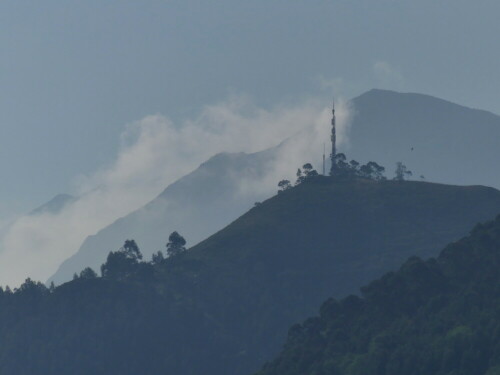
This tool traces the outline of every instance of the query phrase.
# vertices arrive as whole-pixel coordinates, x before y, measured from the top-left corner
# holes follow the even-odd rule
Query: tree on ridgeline
[[[285,179],[283,180],[281,180],[278,184],[279,189],[278,193],[280,193],[289,189],[292,187],[290,181]]]
[[[126,240],[123,247],[122,248],[123,253],[129,258],[138,261],[142,260],[142,255],[138,246],[135,241],[136,240]]]
[[[385,180],[386,178],[384,177],[385,167],[381,166],[375,162],[370,161],[366,164],[360,167],[359,170],[358,175],[361,177],[380,181],[381,180]]]
[[[355,171],[359,171],[360,167],[360,163],[359,162],[355,160],[351,160],[349,163],[349,166],[351,170]]]
[[[185,246],[186,244],[186,240],[176,231],[170,234],[170,235],[168,240],[170,241],[166,244],[167,252],[167,256],[169,257],[178,255],[186,250]]]
[[[346,155],[343,153],[339,153],[334,156],[333,162],[335,163],[335,168],[333,168],[333,169],[335,173],[334,177],[351,177],[355,174],[355,170],[353,170],[351,166],[347,161]]]
[[[366,164],[362,165],[356,160],[347,161],[346,155],[342,153],[339,153],[335,155],[333,162],[336,164],[329,174],[333,177],[342,179],[359,178],[369,179],[377,181],[381,181],[387,179],[384,175],[385,171],[384,167],[375,162],[371,161]]]
[[[88,267],[85,268],[85,269],[80,272],[79,278],[84,279],[93,279],[97,278],[97,274],[92,268]]]
[[[109,252],[106,263],[101,266],[101,273],[103,277],[115,279],[120,279],[132,273],[136,270],[139,263],[142,258],[142,255],[138,246],[134,240],[126,240],[122,248],[115,252]]]
[[[395,175],[394,180],[399,181],[403,181],[412,176],[412,172],[409,170],[407,168],[402,162],[397,162],[396,165]]]
[[[160,251],[156,252],[158,253],[153,253],[151,263],[154,264],[158,264],[162,263],[165,258],[164,257],[163,253]]]
[[[334,167],[331,169],[330,174],[332,177],[345,179],[348,178],[353,178],[359,175],[360,163],[355,160],[347,161],[347,156],[343,153],[337,153],[333,159]]]
[[[311,163],[305,163],[302,168],[306,180],[307,179],[313,177],[318,176],[318,172],[314,169]]]
[[[23,284],[17,289],[14,291],[18,294],[30,295],[33,296],[38,295],[47,294],[49,290],[43,283],[34,281],[30,278],[27,278]]]
[[[299,185],[301,183],[305,180],[305,178],[303,174],[301,169],[299,167],[296,173],[297,180],[296,178],[296,180],[295,185]]]
[[[318,172],[314,169],[311,163],[305,163],[302,167],[302,169],[298,169],[296,174],[297,178],[295,185],[298,185],[311,178],[318,176]]]

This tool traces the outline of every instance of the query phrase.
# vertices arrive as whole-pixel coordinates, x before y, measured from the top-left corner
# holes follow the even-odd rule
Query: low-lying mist
[[[153,199],[170,184],[191,171],[210,157],[221,152],[242,152],[251,153],[274,147],[281,144],[270,168],[260,174],[261,178],[242,178],[238,187],[241,194],[258,190],[269,195],[275,194],[277,181],[284,178],[294,179],[296,169],[306,162],[311,162],[320,171],[324,143],[328,158],[331,111],[331,104],[317,99],[307,99],[296,105],[283,105],[268,109],[258,108],[246,97],[232,97],[223,102],[204,107],[198,116],[175,124],[166,116],[158,114],[148,116],[126,126],[122,134],[120,151],[113,162],[89,176],[75,176],[73,195],[80,197],[57,213],[49,212],[21,217],[7,228],[1,241],[0,252],[0,285],[18,286],[27,277],[43,281],[53,274],[61,262],[77,251],[83,240],[119,218],[144,205]],[[347,102],[339,100],[336,104],[339,144],[346,146],[350,111]]]

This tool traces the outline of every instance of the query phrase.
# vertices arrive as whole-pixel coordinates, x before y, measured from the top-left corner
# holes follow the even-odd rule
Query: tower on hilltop
[[[334,103],[333,101],[332,110],[332,117],[331,124],[332,126],[331,135],[332,151],[330,156],[331,162],[330,176],[335,174],[336,164],[336,156],[337,152],[336,147],[336,125],[335,108]]]

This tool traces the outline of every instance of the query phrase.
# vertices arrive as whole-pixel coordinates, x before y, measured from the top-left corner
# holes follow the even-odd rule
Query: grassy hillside
[[[186,258],[233,268],[237,266],[257,265],[285,274],[292,272],[303,282],[308,282],[315,286],[317,294],[321,293],[321,280],[329,279],[335,283],[335,295],[340,296],[357,292],[359,287],[389,269],[395,269],[410,256],[417,255],[425,257],[435,255],[446,244],[463,236],[473,224],[495,216],[500,210],[500,192],[494,189],[476,186],[464,187],[418,182],[372,181],[368,180],[346,181],[333,181],[329,178],[319,176],[318,178],[278,195],[253,209],[223,230],[193,248],[186,254]]]
[[[476,223],[495,216],[500,210],[500,192],[491,188],[450,186],[418,182],[369,181],[365,180],[337,181],[320,176],[270,199],[257,206],[227,227],[179,256],[154,264],[142,262],[119,278],[81,278],[48,292],[30,282],[15,293],[1,293],[0,301],[0,374],[155,374],[159,373],[192,374],[249,374],[277,353],[285,340],[289,325],[313,314],[320,303],[330,296],[341,297],[356,291],[364,283],[396,267],[410,255],[432,256],[447,243],[461,237]]]
[[[86,239],[79,249],[73,249],[74,254],[63,262],[57,271],[49,280],[59,284],[71,280],[73,274],[88,266],[97,268],[104,262],[109,251],[116,248],[125,238],[133,238],[142,245],[144,255],[149,257],[164,246],[166,237],[171,232],[175,230],[180,231],[188,240],[190,245],[194,245],[224,227],[251,207],[254,202],[270,195],[270,191],[253,191],[243,195],[240,191],[241,181],[247,179],[261,180],[265,170],[270,170],[278,149],[272,149],[251,154],[239,153],[223,153],[216,155],[200,165],[197,169],[168,186],[159,196],[144,206],[117,220]]]
[[[407,261],[398,272],[387,274],[363,288],[363,298],[351,296],[339,301],[330,299],[322,305],[319,317],[309,319],[302,324],[293,326],[284,349],[277,359],[266,365],[259,375],[318,375],[322,374],[345,375],[399,375],[403,374],[420,375],[495,375],[500,373],[500,323],[498,319],[500,308],[500,215],[496,220],[476,227],[469,236],[446,247],[437,259],[431,259],[425,262],[415,257]]]

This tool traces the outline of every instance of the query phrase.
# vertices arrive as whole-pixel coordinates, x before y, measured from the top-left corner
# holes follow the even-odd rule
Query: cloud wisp
[[[282,144],[269,169],[263,172],[261,179],[243,179],[239,185],[241,194],[257,189],[270,194],[275,191],[277,181],[283,178],[293,178],[296,168],[306,162],[312,162],[320,171],[323,145],[329,141],[331,108],[323,101],[310,99],[293,106],[278,106],[271,109],[264,109],[254,106],[251,101],[243,97],[233,97],[223,102],[205,107],[197,117],[176,124],[163,115],[151,115],[127,126],[121,137],[121,148],[113,163],[90,176],[75,177],[75,195],[81,197],[57,213],[45,213],[21,217],[10,226],[1,240],[0,251],[0,285],[18,286],[28,276],[37,280],[45,280],[54,273],[61,262],[76,252],[85,238],[155,198],[166,186],[195,169],[198,165],[218,152],[256,152]],[[340,145],[348,146],[348,128],[350,112],[347,101],[338,101],[337,106]]]

